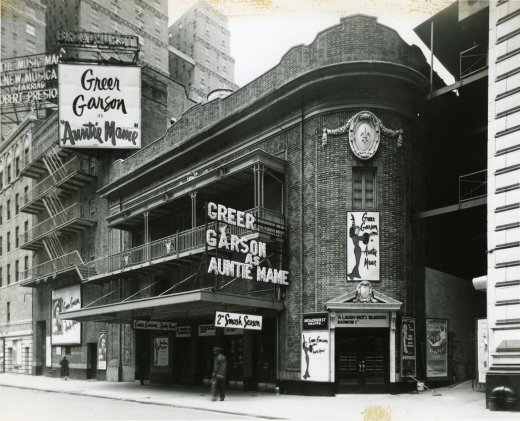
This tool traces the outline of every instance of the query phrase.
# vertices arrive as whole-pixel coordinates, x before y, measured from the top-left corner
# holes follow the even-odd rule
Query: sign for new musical
[[[79,65],[59,64],[58,68],[59,112],[59,146],[66,148],[127,149],[139,149],[141,145],[141,67],[124,66]]]

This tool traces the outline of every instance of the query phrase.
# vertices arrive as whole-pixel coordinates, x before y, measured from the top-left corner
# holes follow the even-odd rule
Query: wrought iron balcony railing
[[[81,268],[84,264],[77,250],[49,261],[43,263],[24,271],[19,272],[19,278],[22,284],[41,278],[44,278],[58,272],[77,267]]]

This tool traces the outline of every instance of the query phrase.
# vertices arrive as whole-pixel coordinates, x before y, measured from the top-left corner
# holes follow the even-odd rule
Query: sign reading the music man
[[[347,241],[347,254],[348,276],[349,280],[355,280],[380,281],[380,223],[379,212],[347,212],[347,217],[350,224]]]
[[[141,67],[136,67],[59,64],[58,68],[59,84],[59,143],[61,147],[72,148],[126,149],[139,149],[141,145]]]

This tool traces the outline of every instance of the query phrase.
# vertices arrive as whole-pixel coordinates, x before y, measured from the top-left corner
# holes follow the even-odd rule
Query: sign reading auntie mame
[[[141,67],[135,67],[59,64],[58,68],[59,90],[59,147],[74,148],[123,149],[139,149],[141,145]]]

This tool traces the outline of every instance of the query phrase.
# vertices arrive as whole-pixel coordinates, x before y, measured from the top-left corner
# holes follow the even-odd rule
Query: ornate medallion
[[[349,129],[349,140],[352,151],[359,158],[365,160],[372,158],[377,151],[380,141],[380,123],[378,118],[370,112],[366,111],[362,111],[353,117]]]
[[[375,298],[373,292],[371,283],[368,281],[363,281],[358,284],[356,292],[356,296],[352,302],[367,303],[375,303],[379,302]]]

